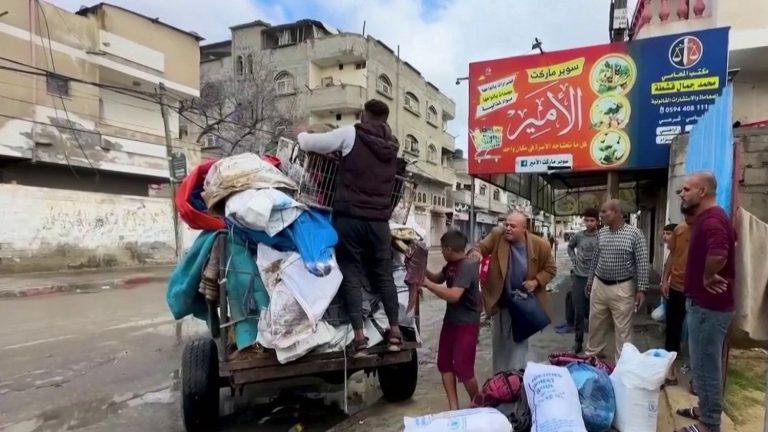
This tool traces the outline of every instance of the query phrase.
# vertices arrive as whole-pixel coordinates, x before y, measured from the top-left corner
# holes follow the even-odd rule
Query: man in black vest
[[[343,278],[341,289],[342,297],[354,331],[353,351],[356,357],[365,356],[367,348],[367,339],[363,331],[364,323],[362,313],[362,290],[366,283],[380,296],[390,325],[387,342],[391,351],[400,351],[402,339],[399,327],[399,304],[393,277],[391,242],[389,223],[392,211],[392,196],[395,185],[397,166],[398,143],[387,123],[389,108],[383,101],[372,99],[365,103],[360,123],[343,127],[324,133],[299,133],[297,137],[301,150],[323,154],[340,153],[341,159],[337,173],[337,186],[333,205],[334,225],[339,237],[339,242],[336,248],[336,256]]]

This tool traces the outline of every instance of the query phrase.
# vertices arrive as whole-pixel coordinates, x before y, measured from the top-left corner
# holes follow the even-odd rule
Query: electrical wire
[[[46,37],[48,40],[48,48],[51,61],[51,68],[54,74],[56,70],[49,25],[46,14],[39,0],[34,1],[38,9],[43,16],[46,30]],[[74,138],[86,161],[90,167],[95,173],[95,181],[99,182],[99,175],[98,171],[89,158],[86,151],[79,138],[77,132],[73,132],[72,135]],[[72,125],[73,123],[70,118],[63,95],[59,92],[56,92],[61,102],[62,106],[68,125]],[[54,111],[58,120],[58,111],[54,106]],[[40,34],[41,42],[45,49],[45,45]],[[67,157],[67,162],[69,165],[69,161]]]

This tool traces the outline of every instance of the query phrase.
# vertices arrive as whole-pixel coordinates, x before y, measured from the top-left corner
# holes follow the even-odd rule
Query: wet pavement
[[[0,313],[4,323],[0,332],[0,432],[45,432],[78,430],[92,432],[123,431],[183,431],[179,403],[179,370],[183,343],[207,334],[204,323],[184,319],[181,334],[167,311],[164,284],[150,283],[124,290],[105,290],[99,293],[46,296],[0,301]],[[222,431],[286,431],[300,423],[306,431],[381,431],[402,431],[402,416],[415,416],[444,411],[447,407],[435,361],[444,303],[427,293],[421,307],[423,346],[419,352],[420,373],[418,386],[412,402],[388,405],[381,401],[375,378],[356,373],[349,381],[348,416],[342,410],[344,398],[343,387],[312,383],[302,386],[300,391],[280,394],[280,386],[248,388],[243,396],[230,397],[228,390],[222,392]],[[573,343],[573,335],[558,335],[549,329],[531,340],[531,360],[545,360],[549,352],[569,349]],[[551,304],[560,324],[570,268],[565,250],[558,252],[558,275],[552,284]],[[481,331],[476,367],[478,379],[482,382],[490,375],[490,328]],[[430,268],[437,269],[443,264],[438,252],[430,253]],[[651,340],[656,332],[640,327],[636,337]],[[636,340],[641,347],[652,342]]]

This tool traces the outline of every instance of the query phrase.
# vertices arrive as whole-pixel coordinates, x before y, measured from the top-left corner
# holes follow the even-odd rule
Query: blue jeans
[[[688,339],[691,366],[693,374],[694,388],[699,398],[699,415],[701,423],[708,427],[712,432],[720,432],[720,427],[723,401],[722,364],[722,355],[725,338],[729,327],[734,316],[734,312],[723,312],[704,309],[689,301],[689,305],[687,313]]]

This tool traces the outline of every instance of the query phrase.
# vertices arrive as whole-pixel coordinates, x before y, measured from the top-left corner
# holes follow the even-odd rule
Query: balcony
[[[714,27],[713,18],[714,9],[713,4],[714,0],[640,0],[630,23],[631,38],[644,38]]]
[[[343,64],[351,64],[364,63],[367,59],[366,55],[367,51],[367,42],[364,37],[356,35],[343,34],[341,35],[329,36],[313,40],[308,47],[309,53],[309,57],[314,64],[320,67],[328,67]]]
[[[641,0],[630,22],[631,38],[638,39],[717,27],[731,27],[729,39],[729,67],[733,69],[740,68],[744,72],[761,72],[768,71],[768,3],[764,0]]]
[[[361,111],[367,98],[367,89],[363,87],[352,85],[342,84],[318,88],[311,91],[308,102],[309,111],[315,114],[325,114],[329,113],[333,114],[354,113]]]
[[[442,132],[441,141],[440,143],[443,149],[444,150],[450,153],[454,152],[456,147],[455,144],[455,137],[447,132]]]

